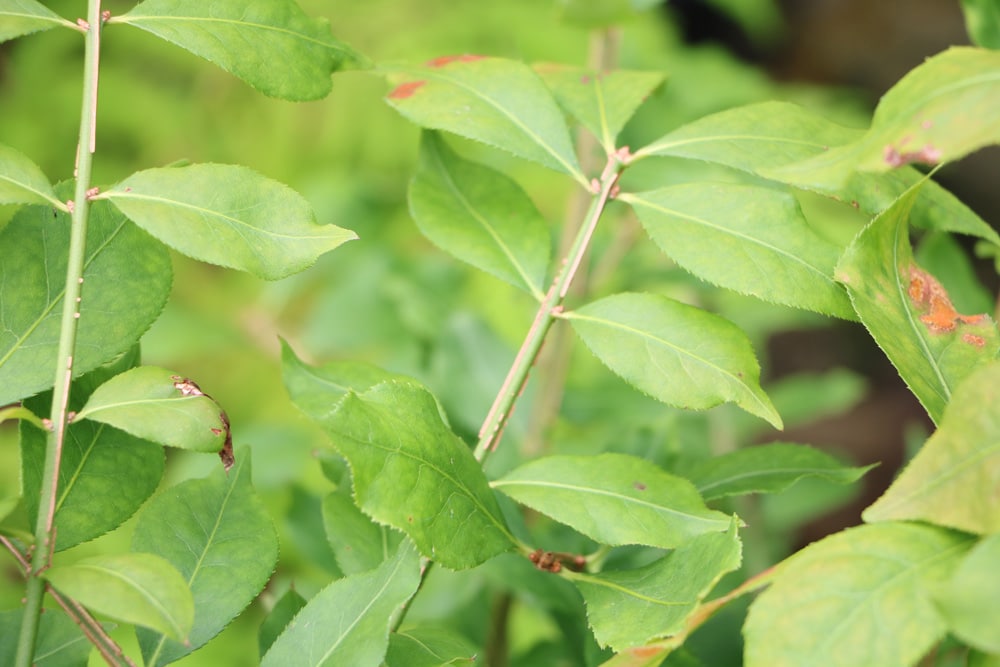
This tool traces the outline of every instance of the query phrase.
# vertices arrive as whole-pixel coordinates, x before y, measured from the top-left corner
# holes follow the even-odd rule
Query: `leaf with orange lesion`
[[[944,333],[954,331],[958,324],[979,324],[985,319],[986,315],[961,315],[955,309],[945,289],[935,277],[926,271],[914,265],[910,267],[908,294],[915,307],[922,313],[919,318],[927,327],[931,333]],[[962,337],[965,342],[982,347],[985,342],[981,337],[967,334]]]

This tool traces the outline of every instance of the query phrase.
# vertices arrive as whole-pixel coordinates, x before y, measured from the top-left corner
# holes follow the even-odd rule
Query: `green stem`
[[[595,196],[574,241],[544,299],[503,384],[482,426],[473,456],[481,463],[497,445],[516,401],[526,383],[530,370],[538,355],[550,327],[562,310],[562,305],[591,240],[598,221],[617,184],[618,179],[630,156],[625,148],[610,156],[599,181],[595,179],[593,186]]]
[[[45,585],[41,575],[49,567],[55,542],[54,519],[56,508],[60,462],[67,424],[68,405],[77,327],[80,315],[80,296],[82,287],[92,159],[94,153],[100,35],[102,21],[100,0],[89,0],[85,38],[84,75],[74,200],[59,347],[54,383],[51,417],[52,429],[48,437],[39,498],[39,508],[35,531],[35,543],[26,585],[25,608],[18,644],[16,667],[29,667],[32,663]]]

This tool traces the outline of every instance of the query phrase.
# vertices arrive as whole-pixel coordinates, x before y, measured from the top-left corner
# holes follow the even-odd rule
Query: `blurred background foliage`
[[[307,360],[360,359],[422,379],[440,396],[458,433],[473,439],[535,310],[527,295],[454,261],[422,239],[407,214],[406,186],[415,161],[418,132],[382,102],[387,86],[371,73],[339,73],[327,100],[297,104],[262,97],[228,74],[168,44],[124,26],[112,26],[104,33],[94,182],[110,185],[135,171],[182,160],[244,164],[299,191],[314,205],[318,219],[352,229],[361,236],[297,276],[273,283],[174,256],[174,297],[143,341],[144,361],[192,377],[226,408],[238,444],[251,446],[255,479],[282,537],[279,570],[260,600],[216,640],[178,665],[253,665],[257,659],[256,627],[279,596],[292,587],[307,598],[340,572],[324,534],[320,499],[336,485],[339,467],[321,432],[293,409],[280,383],[279,335]],[[307,13],[329,18],[333,33],[376,61],[422,61],[445,54],[474,53],[581,65],[593,59],[594,27],[612,15],[630,15],[614,35],[619,67],[667,72],[667,80],[625,129],[624,143],[637,147],[692,119],[733,106],[772,99],[794,100],[846,125],[864,127],[876,96],[926,56],[965,40],[958,3],[735,0],[632,1],[444,0],[301,0]],[[756,442],[784,439],[826,447],[859,464],[883,461],[861,491],[805,481],[780,496],[733,506],[747,522],[746,571],[759,571],[800,545],[858,520],[859,509],[883,489],[904,456],[904,443],[919,446],[930,426],[862,328],[713,289],[675,268],[642,234],[623,208],[613,207],[596,240],[587,286],[593,296],[624,290],[659,292],[718,311],[747,329],[760,356],[766,387],[787,423],[783,435],[727,406],[696,414],[670,409],[640,395],[606,372],[581,345],[574,345],[564,394],[544,373],[534,379],[488,472],[496,475],[536,452],[589,453],[611,450],[638,454],[680,472],[697,459]],[[509,654],[514,665],[584,664],[599,653],[582,627],[582,609],[574,590],[510,557],[462,574],[435,571],[407,620],[433,619],[459,627],[482,646],[490,614],[489,595],[510,606]],[[6,43],[0,50],[0,141],[30,155],[54,181],[72,177],[79,109],[82,41],[71,31],[55,30]],[[566,178],[458,141],[460,151],[508,170],[531,194],[558,238],[573,188]],[[976,312],[991,304],[956,242],[943,236],[929,241],[925,259],[956,276],[945,280]],[[741,609],[730,609],[693,638],[689,649],[709,665],[739,665]],[[645,161],[627,175],[623,188],[639,189],[692,180],[746,178],[693,163],[662,159]],[[801,203],[818,231],[843,244],[866,222],[851,209],[803,194]],[[20,475],[14,430],[0,429],[0,499],[17,495]],[[944,177],[989,222],[999,219],[997,202],[972,178],[955,169]],[[171,451],[164,485],[204,474],[219,462],[213,457]],[[587,551],[583,539],[528,517],[542,547]],[[22,585],[12,560],[0,558],[0,607],[16,607]],[[131,523],[116,532],[72,550],[65,559],[128,545]],[[44,4],[72,19],[86,11],[81,0],[54,0]],[[106,0],[104,7],[116,15],[134,3]],[[638,550],[621,550],[623,564],[647,558]],[[545,416],[562,400],[554,422]],[[548,349],[573,344],[566,336]]]

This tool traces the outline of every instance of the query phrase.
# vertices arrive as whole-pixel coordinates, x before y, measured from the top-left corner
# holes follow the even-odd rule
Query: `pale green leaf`
[[[549,260],[551,242],[546,222],[522,188],[501,172],[461,158],[447,146],[437,133],[424,131],[417,169],[411,182],[408,193],[411,214],[423,234],[439,247],[453,255],[541,298],[542,286]]]
[[[71,223],[69,215],[41,205],[22,208],[0,232],[0,350],[0,406],[50,388],[55,376]],[[90,209],[83,277],[84,281],[74,362],[74,377],[86,373],[130,348],[158,316],[169,295],[172,277],[169,254],[163,246],[137,228],[106,202],[94,202]],[[57,188],[60,197],[66,196],[71,189],[64,185]]]
[[[969,644],[987,653],[1000,654],[1000,635],[997,631],[997,614],[1000,597],[1000,574],[996,565],[1000,562],[1000,534],[992,534],[976,544],[958,566],[951,577],[933,590],[932,595],[952,633]]]
[[[296,101],[321,99],[331,91],[331,74],[339,69],[359,64],[359,56],[348,47],[332,37],[326,20],[307,17],[293,0],[248,1],[244,0],[145,0],[126,13],[113,19],[139,28],[186,49],[226,70],[267,95]]]
[[[323,499],[322,510],[323,522],[327,539],[341,570],[348,575],[364,572],[373,569],[389,558],[396,550],[402,536],[398,531],[375,523],[359,509],[348,495],[335,492],[329,494]]]
[[[4,408],[0,408],[0,423],[8,420],[19,419],[27,422],[42,430],[46,430],[45,424],[40,417],[30,410],[20,405],[15,404]]]
[[[468,447],[442,421],[436,400],[426,389],[412,382],[392,381],[379,384],[364,392],[347,394],[330,417],[323,423],[335,446],[348,460],[351,466],[356,503],[375,520],[402,530],[412,538],[422,554],[449,568],[458,569],[471,567],[512,548],[514,542],[483,472]]]
[[[0,204],[48,204],[64,210],[66,205],[57,199],[53,188],[39,167],[21,153],[7,146],[0,145]],[[0,16],[4,15],[0,8]]]
[[[385,660],[386,667],[448,667],[477,664],[479,651],[461,634],[454,629],[420,626],[415,628],[395,632],[390,636],[388,649]]]
[[[190,591],[182,576],[169,562],[158,556],[142,553],[127,553],[86,558],[69,565],[54,566],[46,571],[44,576],[55,588],[89,609],[120,621],[150,627],[179,640],[184,640],[191,629],[194,616],[194,605]]]
[[[707,508],[694,486],[687,480],[667,473],[650,461],[622,454],[606,453],[595,456],[548,456],[526,463],[494,482],[492,486],[519,502],[573,528],[599,542],[610,545],[638,544],[668,548],[674,548],[703,533],[725,531],[731,521],[727,515]]]
[[[89,419],[113,426],[140,438],[168,446],[205,452],[218,452],[224,445],[229,429],[221,409],[215,401],[206,395],[189,379],[162,368],[150,366],[141,366],[117,375],[96,389],[75,417],[77,421]]]
[[[577,333],[600,360],[631,384],[665,404],[688,409],[706,409],[724,402],[732,402],[779,428],[782,420],[759,385],[759,367],[748,339],[740,329],[721,317],[665,297],[649,294],[626,293],[607,297],[566,314]]]
[[[544,62],[533,67],[550,88],[560,106],[577,119],[595,136],[609,153],[616,149],[615,141],[619,133],[641,104],[664,80],[664,73],[621,70],[597,73],[588,69]]]
[[[961,315],[955,311],[944,289],[935,278],[914,263],[909,240],[907,219],[919,189],[919,184],[906,193],[892,206],[876,218],[855,238],[840,260],[835,275],[847,288],[855,309],[866,327],[935,422],[939,421],[958,383],[979,365],[996,357],[1000,346],[1000,335],[994,322],[986,315]]]
[[[421,127],[448,131],[488,144],[570,175],[585,186],[588,181],[580,170],[563,116],[551,94],[540,78],[530,67],[517,61],[470,55],[440,57],[423,66],[395,66],[383,68],[394,87],[386,100],[403,115]]]
[[[948,575],[973,543],[970,537],[932,526],[892,522],[849,529],[811,545],[784,561],[774,582],[752,605],[743,631],[746,640],[745,659],[746,667],[773,667],[822,664],[826,667],[911,667],[948,631],[927,590]]]
[[[685,474],[694,484],[705,499],[710,500],[728,496],[753,493],[780,493],[803,477],[818,477],[835,483],[846,484],[856,481],[873,466],[849,467],[823,451],[808,446],[788,443],[772,443],[737,450],[703,461]]]
[[[794,197],[774,189],[728,184],[692,183],[621,197],[633,206],[647,232],[660,248],[681,266],[708,282],[769,301],[853,320],[854,314],[845,290],[833,280],[833,270],[841,251],[814,232],[808,225]]]
[[[279,279],[307,268],[321,255],[356,237],[353,232],[333,225],[318,225],[307,201],[288,187],[242,166],[199,164],[182,167],[150,169],[134,174],[102,195],[145,230],[176,250],[198,260],[246,271],[268,280]]]
[[[992,362],[972,374],[960,384],[944,411],[940,426],[881,498],[865,511],[863,516],[866,521],[907,520],[920,520],[981,534],[1000,532],[1000,410],[1000,362]]]
[[[346,577],[330,584],[309,601],[272,645],[261,662],[261,667],[378,667],[382,662],[386,651],[392,614],[416,591],[420,580],[418,555],[411,542],[407,540],[401,543],[396,555],[374,570]]]
[[[76,28],[74,24],[62,18],[40,3],[33,0],[0,0],[0,43],[24,35],[60,26]]]
[[[189,479],[160,493],[144,509],[138,519],[132,541],[132,551],[152,553],[162,557],[177,569],[190,589],[195,605],[194,625],[185,643],[166,633],[140,629],[137,633],[145,664],[150,667],[168,664],[204,645],[255,599],[270,578],[278,557],[278,540],[267,510],[251,484],[250,454],[244,449],[228,474],[219,467],[206,479]]]
[[[964,15],[968,32],[973,43],[985,48],[1000,49],[1000,5],[994,0],[961,0],[961,5]]]
[[[686,620],[723,575],[738,568],[741,562],[741,546],[733,519],[727,532],[701,535],[653,563],[634,570],[608,571],[593,575],[569,572],[566,576],[578,587],[587,605],[588,619],[597,641],[602,645],[621,651],[676,634],[683,629]]]

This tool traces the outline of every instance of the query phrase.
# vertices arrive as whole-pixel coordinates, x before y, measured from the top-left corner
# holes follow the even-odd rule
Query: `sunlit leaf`
[[[684,622],[724,574],[739,567],[741,560],[741,544],[737,535],[735,521],[732,521],[727,532],[702,535],[651,564],[634,570],[609,571],[598,574],[567,573],[571,580],[578,587],[586,602],[589,622],[599,643],[619,651],[676,634],[684,628]]]
[[[576,118],[594,135],[609,152],[615,149],[615,139],[625,125],[649,94],[663,82],[664,74],[657,72],[650,72],[619,70],[597,73],[587,69],[551,63],[542,63],[534,67],[552,91],[559,105]]]
[[[971,38],[972,42],[980,46],[995,49],[1000,49],[1000,6],[992,0],[961,0],[961,5],[964,15],[968,32]]]
[[[394,66],[384,68],[393,87],[386,100],[403,115],[421,127],[448,131],[488,144],[571,175],[583,184],[588,182],[580,170],[561,111],[543,82],[531,68],[517,61],[470,55],[437,58],[424,66]]]
[[[478,650],[461,634],[453,629],[420,626],[403,631],[394,632],[390,637],[385,662],[386,667],[447,667],[478,664]]]
[[[324,424],[336,447],[351,464],[356,502],[370,517],[406,532],[413,540],[422,554],[449,568],[460,569],[474,566],[513,547],[513,540],[484,474],[468,447],[442,421],[436,400],[426,389],[412,382],[393,381],[379,384],[364,392],[347,394]]]
[[[463,159],[450,149],[436,133],[425,132],[422,139],[419,162],[408,192],[411,214],[424,235],[442,249],[467,262],[541,298],[542,284],[548,266],[551,242],[546,222],[522,188],[514,181],[496,170]]]
[[[361,58],[348,47],[332,37],[326,20],[308,18],[293,0],[270,0],[266,2],[247,2],[243,0],[213,0],[207,3],[196,0],[145,0],[126,13],[113,19],[139,28],[188,50],[230,72],[265,94],[289,100],[314,100],[324,98],[331,90],[330,75],[339,69],[358,65]]]
[[[183,640],[191,629],[194,616],[194,606],[190,590],[182,577],[169,562],[158,556],[142,553],[128,553],[92,557],[79,560],[72,564],[55,566],[46,571],[44,576],[55,588],[89,609],[123,622],[133,623],[158,630],[178,640]]]
[[[222,411],[216,402],[201,392],[190,380],[165,369],[149,366],[141,366],[118,375],[96,389],[76,416],[77,421],[89,419],[110,425],[143,439],[169,446],[206,452],[217,452],[223,447],[228,431],[228,425],[221,417]],[[193,392],[188,387],[194,387],[198,390]]]
[[[691,480],[705,499],[710,500],[727,496],[754,493],[780,493],[803,477],[816,477],[842,484],[854,482],[873,466],[849,467],[826,453],[808,446],[786,443],[774,443],[744,448],[708,459],[687,472],[685,476]]]
[[[60,26],[75,28],[74,24],[62,18],[40,3],[33,0],[0,0],[0,43],[19,36]]]
[[[1000,560],[1000,534],[993,534],[980,541],[959,564],[951,578],[932,590],[933,597],[951,632],[967,643],[985,652],[1000,655],[1000,636],[997,632],[996,604],[1000,597],[1000,574],[996,568]]]
[[[402,537],[401,533],[386,526],[376,524],[358,508],[347,494],[334,492],[329,494],[323,499],[322,510],[325,533],[341,570],[348,575],[364,572],[373,569],[385,561],[395,552]]]
[[[344,665],[355,667],[378,667],[382,662],[387,648],[391,616],[396,609],[413,595],[420,580],[418,554],[408,539],[401,544],[396,554],[375,570],[343,578],[332,583],[310,600],[272,645],[261,662],[262,667],[334,667]]]
[[[976,371],[960,384],[945,409],[940,426],[882,497],[863,514],[865,521],[905,520],[920,520],[981,534],[1000,532],[1000,493],[997,481],[1000,477],[1000,412],[997,407],[1000,396],[1000,363],[994,362]]]
[[[961,315],[954,309],[946,292],[936,279],[913,262],[907,220],[920,186],[916,186],[905,194],[892,206],[870,223],[853,241],[840,260],[835,275],[847,288],[856,311],[866,327],[936,423],[940,420],[956,386],[975,368],[996,357],[1000,346],[1000,334],[989,315]]]
[[[0,204],[46,204],[64,208],[64,204],[57,199],[53,188],[38,166],[21,153],[7,146],[0,145]],[[0,8],[0,16],[4,15]]]
[[[0,406],[50,388],[55,377],[70,232],[70,216],[48,207],[32,206],[22,208],[0,232],[0,360]],[[162,245],[137,228],[106,202],[95,202],[91,205],[84,262],[81,314],[74,357],[74,377],[91,370],[133,346],[160,313],[170,291],[172,276],[169,254]],[[64,185],[57,188],[58,197],[66,197],[71,190]]]
[[[151,553],[162,557],[177,569],[191,592],[195,605],[194,624],[184,644],[168,633],[139,629],[137,633],[145,664],[150,667],[168,664],[202,646],[217,634],[259,594],[273,572],[278,557],[278,541],[267,510],[251,485],[250,454],[244,449],[229,473],[217,468],[209,478],[186,480],[158,494],[140,514],[132,540],[132,551]]]
[[[102,195],[145,230],[176,250],[201,261],[246,271],[265,279],[275,280],[308,268],[322,254],[356,237],[353,232],[333,225],[318,225],[307,201],[288,187],[242,166],[199,164],[182,167],[150,169],[134,174]]]
[[[946,625],[931,599],[927,589],[946,577],[971,546],[971,537],[932,526],[894,522],[849,529],[807,547],[784,562],[774,583],[752,605],[743,631],[746,639],[745,664],[749,667],[820,664],[830,667],[911,667],[948,631]]]
[[[599,359],[620,376],[644,392],[669,405],[690,409],[706,409],[724,402],[731,402],[779,427],[782,421],[759,384],[759,367],[748,339],[740,329],[725,319],[697,308],[658,295],[627,293],[607,297],[566,314],[575,330]]]
[[[708,282],[769,301],[848,319],[855,317],[846,293],[833,279],[833,270],[841,251],[814,232],[807,224],[794,197],[774,189],[727,184],[691,183],[623,197],[635,210],[648,233],[661,249],[683,267]]]
[[[723,513],[708,509],[692,484],[685,479],[667,473],[650,461],[622,454],[606,453],[595,456],[547,456],[526,463],[494,482],[492,486],[521,503],[575,529],[601,543],[612,545],[637,544],[674,548],[703,533],[726,531],[731,519]]]

